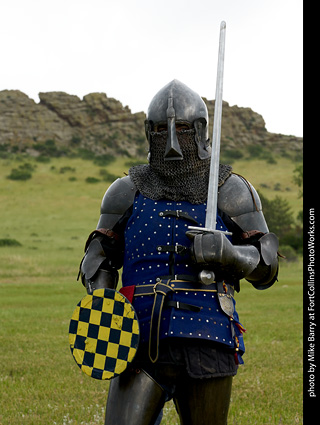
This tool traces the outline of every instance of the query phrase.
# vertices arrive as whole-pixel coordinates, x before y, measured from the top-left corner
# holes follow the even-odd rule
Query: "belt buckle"
[[[158,284],[161,283],[161,279],[160,281],[156,282],[154,286],[153,287],[153,291],[156,296],[157,292],[156,289]]]
[[[157,286],[161,284],[164,285],[166,284],[164,283],[163,283],[161,279],[159,280],[154,284],[153,288],[153,292],[156,296],[157,292],[158,294],[157,290]]]
[[[154,295],[161,294],[165,296],[170,292],[173,291],[173,290],[170,285],[171,279],[164,282],[161,280],[157,281],[154,285],[153,287],[153,291]],[[157,288],[159,284],[160,285],[162,286],[162,290],[160,287],[159,291]]]

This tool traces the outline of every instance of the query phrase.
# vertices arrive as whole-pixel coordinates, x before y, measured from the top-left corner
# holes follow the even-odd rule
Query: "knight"
[[[117,179],[107,190],[102,200],[100,217],[96,228],[88,238],[81,266],[81,279],[89,294],[97,288],[117,288],[120,271],[122,267],[121,290],[135,308],[139,320],[140,340],[138,352],[130,367],[110,382],[105,421],[105,425],[153,425],[159,422],[159,415],[166,401],[173,399],[182,424],[198,425],[203,424],[226,425],[233,378],[236,374],[244,353],[243,328],[236,310],[235,295],[240,289],[240,280],[244,278],[258,290],[263,290],[272,286],[277,279],[278,267],[278,238],[268,230],[257,191],[245,178],[232,172],[232,166],[220,165],[217,217],[216,229],[231,232],[232,236],[220,232],[192,231],[188,226],[204,227],[207,201],[211,149],[208,134],[209,119],[206,105],[200,96],[180,81],[172,80],[153,97],[149,106],[145,123],[145,131],[149,146],[148,163],[131,167],[128,176]],[[215,280],[207,285],[198,277],[204,269],[214,271]]]

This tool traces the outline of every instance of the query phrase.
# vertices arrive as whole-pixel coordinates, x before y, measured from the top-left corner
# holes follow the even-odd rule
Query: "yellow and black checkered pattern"
[[[124,296],[115,290],[109,289],[99,289],[90,294],[85,296],[78,304],[71,318],[69,329],[69,341],[72,354],[76,362],[83,372],[96,379],[110,379],[122,373],[133,359],[137,351],[139,340],[139,326],[136,314],[134,308]]]

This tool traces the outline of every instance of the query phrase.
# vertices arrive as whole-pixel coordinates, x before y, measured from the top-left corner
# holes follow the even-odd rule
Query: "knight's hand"
[[[194,262],[200,265],[209,265],[222,264],[226,260],[222,260],[227,256],[224,254],[227,250],[229,255],[233,248],[232,244],[222,232],[206,232],[194,230],[185,233],[192,242],[190,249],[191,249],[191,257]]]
[[[227,271],[240,278],[247,276],[256,268],[260,260],[260,255],[257,249],[251,245],[236,246],[231,243],[224,233],[218,231],[212,232],[190,231],[186,232],[186,234],[192,241],[191,248],[191,257],[193,261],[199,265],[212,267],[217,266],[221,269]]]

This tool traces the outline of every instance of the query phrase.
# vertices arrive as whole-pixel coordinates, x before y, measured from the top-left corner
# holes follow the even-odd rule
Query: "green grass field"
[[[88,160],[62,158],[39,164],[33,160],[0,159],[0,195],[1,222],[0,241],[4,241],[0,249],[0,365],[0,424],[7,425],[25,424],[29,425],[74,424],[103,424],[108,382],[96,381],[82,374],[71,356],[68,343],[69,320],[77,303],[85,294],[84,288],[76,279],[85,241],[90,231],[95,228],[99,215],[100,201],[109,183],[101,181],[94,184],[85,183],[87,177],[101,178],[99,167]],[[232,399],[229,416],[229,424],[245,425],[252,424],[302,424],[302,262],[286,264],[282,259],[278,283],[266,291],[257,291],[245,282],[236,298],[241,321],[247,329],[245,363],[234,380]],[[292,182],[292,175],[295,164],[285,159],[279,159],[278,164],[269,166],[264,162],[234,163],[234,170],[245,175],[254,185],[269,197],[279,194],[287,199],[294,211],[301,209],[301,202],[298,198],[298,189]],[[37,166],[31,179],[26,181],[7,180],[6,176],[25,161]],[[107,167],[109,173],[121,176],[128,170],[124,159],[120,158]],[[174,425],[179,423],[171,401],[166,406],[162,424]],[[272,190],[280,182],[282,192]],[[8,241],[17,241],[20,245],[8,246]],[[262,189],[268,181],[268,188]]]

